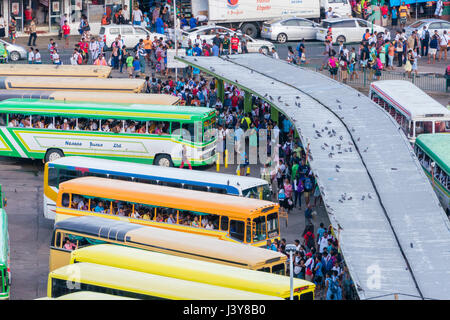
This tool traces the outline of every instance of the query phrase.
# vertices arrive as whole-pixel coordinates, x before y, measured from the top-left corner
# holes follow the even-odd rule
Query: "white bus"
[[[439,103],[409,81],[395,80],[384,80],[371,83],[369,96],[372,100],[378,104],[393,117],[402,128],[406,136],[413,144],[419,134],[428,133],[450,133],[450,111],[444,106]]]
[[[266,180],[250,177],[203,171],[192,170],[188,170],[177,168],[125,162],[115,160],[99,159],[80,156],[73,156],[71,157],[65,157],[46,163],[44,173],[44,216],[49,219],[54,219],[55,215],[57,194],[59,189],[59,184],[65,181],[84,176],[92,176],[138,182],[145,183],[217,193],[267,200],[271,200],[271,193],[269,184]]]

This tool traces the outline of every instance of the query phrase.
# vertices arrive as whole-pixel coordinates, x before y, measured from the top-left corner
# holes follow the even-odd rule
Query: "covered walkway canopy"
[[[184,62],[246,91],[247,98],[253,94],[265,100],[285,115],[295,126],[303,144],[310,145],[310,164],[317,179],[330,220],[335,230],[339,230],[340,247],[361,299],[394,299],[394,293],[405,299],[450,299],[450,249],[450,224],[408,141],[397,124],[387,113],[365,96],[353,89],[320,74],[259,54],[245,54],[226,57],[176,57]]]

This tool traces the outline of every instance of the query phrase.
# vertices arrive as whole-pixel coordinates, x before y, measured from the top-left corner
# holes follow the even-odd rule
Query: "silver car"
[[[12,44],[1,39],[0,40],[0,41],[5,47],[8,53],[8,59],[11,61],[16,61],[27,58],[27,52],[25,48],[21,46],[16,44]]]
[[[269,39],[280,43],[284,43],[291,40],[303,40],[301,39],[309,40],[316,39],[316,35],[318,24],[305,18],[291,17],[292,18],[279,19],[266,22],[262,25],[261,36],[262,38]]]
[[[423,19],[417,21],[410,25],[405,28],[406,36],[410,36],[412,32],[416,30],[419,31],[419,35],[422,31],[424,26],[426,26],[429,31],[431,37],[434,33],[434,30],[437,30],[439,35],[442,36],[444,31],[445,29],[449,35],[450,31],[450,22],[444,20],[438,19]]]

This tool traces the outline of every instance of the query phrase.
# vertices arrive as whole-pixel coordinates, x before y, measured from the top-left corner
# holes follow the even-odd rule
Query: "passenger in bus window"
[[[65,240],[64,249],[71,251],[75,250],[76,248],[77,250],[77,246],[68,239],[70,238],[66,238]]]
[[[123,207],[120,207],[118,210],[118,211],[117,215],[120,216],[125,216],[124,210]]]
[[[170,213],[168,219],[167,218],[167,223],[172,224],[176,224],[176,218],[175,220],[172,213]]]
[[[103,124],[102,125],[102,130],[100,131],[106,132],[110,132],[109,122],[107,121]]]
[[[206,216],[202,216],[201,222],[201,226],[204,228],[205,228],[209,221],[208,218],[208,216],[204,215]]]
[[[95,212],[102,213],[104,212],[103,202],[101,201],[99,201],[99,202],[95,208],[94,209]]]
[[[212,221],[208,221],[205,227],[205,229],[210,230],[214,230],[214,225],[213,227]]]
[[[196,227],[198,228],[199,226],[198,218],[199,217],[195,216],[193,222],[192,220],[191,226]]]
[[[146,133],[146,127],[145,123],[140,125],[139,126],[137,129],[137,133],[144,134]]]
[[[16,127],[20,124],[19,123],[16,118],[16,117],[12,115],[11,114],[10,119],[8,126],[11,127]]]

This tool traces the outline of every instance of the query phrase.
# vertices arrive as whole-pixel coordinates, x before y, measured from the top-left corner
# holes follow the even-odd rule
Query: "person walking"
[[[434,65],[436,58],[436,56],[439,44],[438,39],[439,38],[435,35],[433,35],[430,42],[430,46],[428,58],[428,64],[432,63],[431,62],[431,56],[433,60],[432,64],[433,63]]]
[[[16,29],[17,23],[14,17],[11,17],[11,18],[9,26],[9,34],[12,44],[15,44],[16,42]]]
[[[65,47],[66,49],[70,46],[69,45],[70,27],[67,20],[65,20],[64,25],[62,27],[62,32],[65,42]]]
[[[401,28],[405,28],[407,21],[408,16],[410,16],[408,7],[406,6],[404,0],[399,8],[399,10],[400,24]]]
[[[28,30],[30,34],[29,37],[28,42],[28,46],[36,46],[37,33],[36,30],[36,19],[34,18],[33,17],[28,27]],[[32,45],[31,43],[32,41]]]
[[[180,168],[184,168],[184,164],[187,163],[190,170],[192,170],[192,167],[190,162],[187,156],[187,150],[186,145],[183,145],[182,150],[182,159],[181,163]]]
[[[440,38],[440,47],[438,61],[440,61],[443,53],[444,53],[444,59],[442,60],[447,60],[447,51],[450,37],[449,39],[449,37],[446,30],[445,31],[444,29],[443,34]]]
[[[430,39],[430,35],[429,31],[426,26],[424,26],[420,37],[421,52],[421,56],[428,56],[429,46]]]

